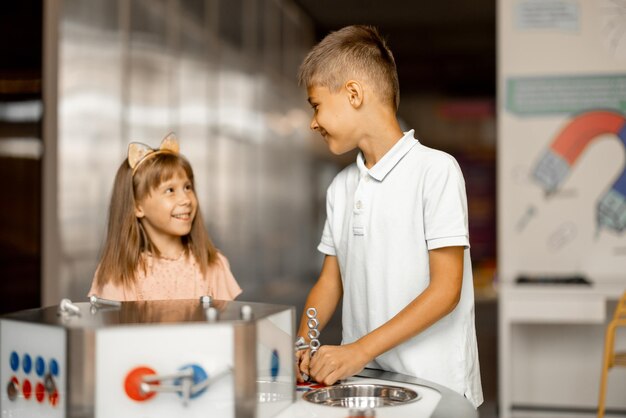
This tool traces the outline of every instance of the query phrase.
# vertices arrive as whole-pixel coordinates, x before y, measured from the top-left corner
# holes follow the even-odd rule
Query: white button
[[[356,202],[356,207],[357,209],[361,209],[363,206],[362,202],[360,200]]]

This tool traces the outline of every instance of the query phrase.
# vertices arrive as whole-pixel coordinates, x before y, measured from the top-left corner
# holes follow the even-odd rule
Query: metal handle
[[[194,370],[191,368],[185,369],[175,373],[164,375],[148,375],[143,377],[140,386],[141,391],[145,394],[160,392],[161,393],[179,393],[182,397],[183,406],[187,406],[191,397],[204,390],[216,381],[232,372],[232,366],[216,373],[211,377],[194,384]],[[178,384],[175,383],[178,379]]]

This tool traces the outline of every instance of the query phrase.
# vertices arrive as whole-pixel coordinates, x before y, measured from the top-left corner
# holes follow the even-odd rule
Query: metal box
[[[183,416],[188,417],[212,416],[227,417],[273,417],[295,401],[294,352],[294,307],[231,301],[201,300],[126,302],[114,306],[86,303],[66,304],[61,310],[56,306],[17,312],[0,318],[0,375],[2,386],[0,405],[2,416],[19,417],[93,417],[97,418],[138,416],[151,418]]]

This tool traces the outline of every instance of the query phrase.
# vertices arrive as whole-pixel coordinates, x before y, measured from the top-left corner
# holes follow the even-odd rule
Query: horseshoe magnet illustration
[[[569,174],[577,160],[589,144],[602,134],[614,134],[626,150],[626,118],[621,112],[596,110],[580,114],[573,118],[556,137],[550,146],[544,153],[533,171],[532,176],[541,186],[548,195],[554,193],[561,185]],[[602,227],[621,233],[626,229],[626,170],[623,170],[608,191],[601,196],[596,205],[596,223],[598,231]]]

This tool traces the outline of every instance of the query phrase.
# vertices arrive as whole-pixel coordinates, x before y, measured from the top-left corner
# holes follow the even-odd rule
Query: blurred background
[[[0,235],[1,277],[20,279],[2,281],[2,312],[54,303],[63,297],[81,300],[88,290],[103,242],[113,177],[131,139],[155,145],[170,131],[176,131],[196,173],[199,199],[211,236],[230,260],[248,299],[300,305],[306,289],[316,278],[322,261],[316,249],[325,217],[325,191],[333,176],[356,157],[354,153],[337,158],[329,154],[322,140],[308,128],[311,115],[304,90],[296,85],[297,68],[309,48],[329,31],[357,22],[376,25],[387,38],[398,63],[402,97],[399,116],[406,129],[415,128],[422,143],[448,151],[458,159],[466,175],[470,204],[472,251],[477,283],[489,300],[495,263],[495,5],[491,0],[461,4],[451,10],[445,4],[411,7],[400,0],[382,6],[375,2],[240,0],[70,0],[45,2],[30,0],[5,5],[2,10],[0,170],[9,181],[9,198],[3,199]]]
[[[480,409],[481,418],[496,416],[498,392],[498,300],[496,276],[497,251],[504,243],[496,240],[496,87],[497,15],[496,0],[430,2],[354,0],[25,0],[3,3],[0,9],[0,174],[5,183],[0,206],[0,313],[54,304],[64,297],[79,301],[86,297],[103,243],[113,177],[131,140],[156,145],[170,131],[176,132],[195,172],[200,206],[213,241],[227,257],[244,292],[240,299],[294,305],[299,316],[307,293],[317,277],[323,257],[316,251],[325,217],[325,191],[335,173],[355,160],[354,152],[338,157],[330,155],[321,139],[308,129],[311,115],[304,90],[296,84],[297,69],[308,49],[330,31],[355,23],[375,24],[386,37],[398,65],[401,95],[398,116],[406,129],[414,128],[422,144],[447,151],[457,159],[465,175],[469,207],[470,236],[476,295],[476,319],[485,404]],[[322,334],[322,343],[340,343],[339,314]],[[583,4],[575,0],[549,0],[562,12]],[[519,0],[533,7],[542,2]]]

